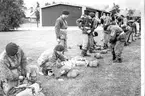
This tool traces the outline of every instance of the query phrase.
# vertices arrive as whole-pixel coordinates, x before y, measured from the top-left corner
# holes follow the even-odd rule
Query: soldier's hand
[[[60,39],[57,39],[57,42],[60,43]]]
[[[19,76],[19,80],[23,80],[24,78],[24,76]]]
[[[87,33],[90,33],[91,31],[92,30],[88,30]]]

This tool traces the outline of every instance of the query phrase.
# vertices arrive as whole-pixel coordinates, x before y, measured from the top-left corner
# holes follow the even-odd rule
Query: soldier
[[[48,72],[54,72],[57,67],[61,67],[60,62],[65,61],[68,59],[62,54],[64,50],[64,47],[61,45],[57,45],[54,49],[53,51],[47,50],[42,53],[38,59],[37,62],[40,67],[42,67],[42,71],[44,75],[48,75]]]
[[[85,14],[78,19],[77,19],[76,23],[79,28],[83,31],[82,36],[83,40],[82,49],[81,55],[84,57],[85,56],[91,56],[86,53],[88,52],[86,51],[91,50],[90,45],[88,44],[93,43],[94,43],[93,40],[90,40],[94,38],[90,37],[92,38],[89,37],[93,35],[89,35],[93,33],[92,32],[94,31],[95,22],[93,25],[92,17],[90,15],[89,17],[89,13],[86,9],[85,11]],[[93,14],[94,16],[94,13]],[[92,44],[91,45],[92,47]]]
[[[110,36],[111,34],[111,36],[110,40],[111,46],[110,45],[111,49],[113,57],[114,58],[112,58],[114,63],[117,62],[117,63],[121,63],[122,61],[121,55],[122,53],[125,41],[125,34],[123,30],[122,31],[122,27],[121,29],[118,25],[107,25],[106,24],[105,29],[108,29],[106,30],[111,32]]]
[[[130,45],[129,44],[130,34],[132,34],[132,30],[130,26],[129,27],[129,23],[126,24],[128,25],[125,24],[121,26],[126,35],[125,47],[126,46]]]
[[[9,88],[5,88],[8,89],[18,86],[20,80],[23,80],[26,76],[26,70],[27,60],[23,51],[19,46],[14,43],[10,42],[12,43],[7,44],[5,49],[0,55],[0,65],[3,66],[1,65],[5,66],[0,68],[2,69],[1,70],[3,73],[4,75],[5,73],[5,78],[4,78],[6,81],[9,87]],[[4,91],[6,89],[4,88],[3,88]],[[3,70],[4,67],[5,70]],[[6,91],[5,93],[7,93]],[[2,80],[2,77],[1,78]]]
[[[100,20],[104,21],[103,22],[103,24],[106,24],[106,14],[105,13],[101,13],[103,14],[100,18]]]
[[[61,16],[56,20],[55,27],[56,36],[58,44],[60,44],[64,46],[65,48],[64,52],[65,51],[67,51],[67,29],[68,25],[66,19],[67,17],[68,19],[69,13],[68,11],[63,11]]]
[[[91,22],[91,32],[87,35],[89,35],[89,40],[88,49],[90,53],[95,53],[96,52],[95,49],[96,41],[95,43],[94,37],[98,36],[98,34],[95,30],[97,27],[99,23],[99,22],[95,17],[95,13],[94,12],[90,12],[89,15],[90,16],[92,21]]]
[[[111,19],[109,15],[110,14],[107,14],[106,19],[106,25],[110,24],[111,20]]]
[[[89,34],[91,33],[91,29],[92,21],[90,15],[89,17],[89,13],[86,9],[84,12],[86,14],[82,15],[79,19],[77,19],[76,23],[78,27],[82,30],[82,36],[83,40],[82,49],[81,56],[85,57],[83,56],[89,56],[87,53],[88,49],[89,51],[89,45],[88,47],[89,41]]]

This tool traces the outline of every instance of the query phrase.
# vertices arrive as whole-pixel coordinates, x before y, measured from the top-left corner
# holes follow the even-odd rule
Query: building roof
[[[55,3],[57,4],[52,4],[47,6],[41,7],[42,9],[45,8],[51,7],[59,5],[64,5],[76,7],[81,7],[79,8],[84,7],[89,8],[95,10],[104,12],[108,13],[110,13],[104,10],[101,10],[94,7],[82,5],[74,4],[62,3]]]
[[[55,6],[60,5],[64,5],[77,7],[83,7],[81,5],[71,4],[59,3],[55,3],[57,4],[53,4],[46,6],[40,8],[46,8]]]

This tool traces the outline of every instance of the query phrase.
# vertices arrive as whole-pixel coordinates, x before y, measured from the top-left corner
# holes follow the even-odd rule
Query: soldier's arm
[[[82,26],[82,24],[83,20],[84,19],[80,18],[76,20],[76,24],[80,29]]]
[[[66,61],[68,59],[63,55],[59,55],[59,59],[62,61]]]
[[[23,51],[22,49],[21,51],[21,70],[22,68],[21,72],[22,70],[22,75],[26,76],[26,67],[28,64],[27,63],[27,59],[24,52]]]
[[[55,28],[56,38],[59,39],[60,39],[60,32],[61,22],[58,18],[55,23]]]

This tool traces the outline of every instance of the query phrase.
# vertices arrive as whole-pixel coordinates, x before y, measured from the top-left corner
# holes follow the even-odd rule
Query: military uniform
[[[51,52],[53,51],[47,50],[43,52],[38,59],[37,62],[38,63],[41,68],[42,66],[42,73],[43,71],[44,75],[48,75],[44,72],[49,69],[50,70],[55,71],[55,69],[58,69],[56,68],[62,66],[58,64],[61,64],[59,63],[66,60],[66,58],[63,54],[59,54],[55,51]]]
[[[89,45],[89,34],[91,31],[91,26],[92,22],[91,17],[87,16],[88,15],[84,15],[82,16],[78,19],[77,19],[76,23],[78,27],[82,30],[82,36],[83,42],[82,47],[82,51],[81,55],[83,56],[87,55],[87,52],[89,48],[88,43]]]
[[[13,75],[13,79],[17,78],[21,75],[26,76],[26,70],[27,60],[23,51],[19,46],[19,48],[17,54],[13,57],[11,57],[7,55],[6,51],[3,51],[0,56],[0,60],[1,64],[4,64],[10,71],[11,69],[11,74]]]
[[[110,45],[112,53],[114,62],[122,62],[121,54],[122,54],[123,49],[126,37],[126,36],[123,30],[122,31],[122,27],[121,29],[118,25],[110,25],[107,29],[107,30],[111,31],[111,35],[110,33],[111,37],[110,39],[111,47]]]
[[[88,49],[90,53],[94,53],[96,51],[94,51],[96,43],[94,39],[94,36],[98,36],[98,32],[95,32],[96,27],[97,29],[98,23],[99,21],[94,17],[92,18],[91,29],[91,33],[89,35],[89,44],[88,42],[89,49]]]
[[[64,46],[65,48],[65,52],[67,49],[67,29],[68,25],[66,20],[61,16],[56,20],[55,27],[56,38],[61,40],[59,41],[61,42],[57,42],[60,44]]]
[[[6,89],[4,86],[3,90],[8,90],[6,91],[5,92],[6,95],[7,93],[10,88],[15,87],[19,84],[19,76],[24,76],[25,78],[26,74],[26,70],[27,60],[23,51],[20,47],[18,47],[18,51],[15,56],[10,57],[7,53],[5,49],[0,55],[0,66],[1,64],[0,68],[0,72],[1,70],[0,74],[2,74],[5,76],[0,75],[1,82],[5,80],[6,80],[7,85]]]
[[[132,30],[130,26],[126,25],[123,25],[122,28],[124,31],[126,35],[125,47],[126,46],[129,44],[130,35],[132,34]]]

